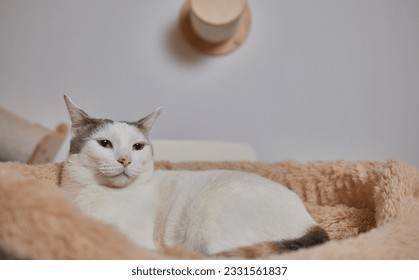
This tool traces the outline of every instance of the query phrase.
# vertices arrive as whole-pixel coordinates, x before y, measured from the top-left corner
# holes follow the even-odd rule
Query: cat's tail
[[[314,226],[309,229],[306,234],[299,238],[287,240],[270,242],[264,242],[249,246],[237,248],[232,250],[222,252],[215,255],[217,257],[240,258],[253,259],[266,257],[275,254],[279,254],[290,251],[297,250],[301,248],[306,248],[317,245],[321,244],[329,240],[328,235],[324,229],[319,226]]]

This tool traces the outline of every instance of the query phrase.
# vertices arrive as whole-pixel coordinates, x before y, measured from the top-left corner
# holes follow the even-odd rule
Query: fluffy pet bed
[[[301,163],[292,161],[274,163],[227,162],[209,163],[181,163],[159,162],[155,165],[161,169],[186,169],[193,170],[216,169],[230,169],[254,172],[286,185],[300,196],[314,219],[320,223],[330,235],[331,241],[319,246],[270,257],[285,259],[419,259],[419,173],[416,168],[397,161],[381,162],[357,162],[341,161]],[[112,227],[101,223],[87,217],[68,200],[58,186],[62,166],[58,164],[38,165],[39,166],[16,163],[0,163],[0,258],[61,259],[148,259],[205,258],[181,248],[170,248],[157,251],[146,250],[135,245]]]

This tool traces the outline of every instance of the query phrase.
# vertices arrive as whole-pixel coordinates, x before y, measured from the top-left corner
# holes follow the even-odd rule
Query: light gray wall
[[[25,117],[52,127],[59,121],[67,120],[62,94],[67,93],[82,107],[95,116],[131,120],[137,119],[161,105],[165,108],[154,132],[154,139],[199,139],[246,142],[254,147],[261,161],[276,161],[290,159],[304,160],[355,159],[382,160],[393,158],[419,164],[419,4],[417,0],[348,0],[342,1],[326,0],[310,1],[249,0],[253,18],[252,30],[248,39],[240,49],[230,55],[219,57],[208,57],[195,52],[182,39],[177,29],[177,16],[184,0],[120,0],[116,1],[58,0],[0,0],[0,105]],[[65,159],[67,145],[60,153],[58,160]]]

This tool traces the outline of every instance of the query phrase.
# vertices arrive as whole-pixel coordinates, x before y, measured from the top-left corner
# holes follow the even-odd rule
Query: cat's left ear
[[[81,127],[90,120],[90,118],[86,112],[85,112],[81,109],[66,95],[64,95],[64,99],[69,113],[72,125],[72,130],[73,134],[77,134],[80,127]]]
[[[148,136],[155,122],[159,116],[163,108],[162,107],[158,107],[154,112],[136,122],[137,127],[146,135]]]

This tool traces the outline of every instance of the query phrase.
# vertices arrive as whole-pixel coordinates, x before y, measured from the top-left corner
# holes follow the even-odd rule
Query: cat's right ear
[[[163,108],[162,107],[158,107],[154,112],[136,122],[137,127],[141,130],[144,134],[149,135],[152,128],[156,120],[159,116]]]
[[[90,118],[86,112],[85,112],[81,109],[66,95],[64,95],[64,99],[68,110],[72,125],[71,124],[71,129],[74,135],[75,134],[76,134],[79,127],[80,127],[87,122]]]

